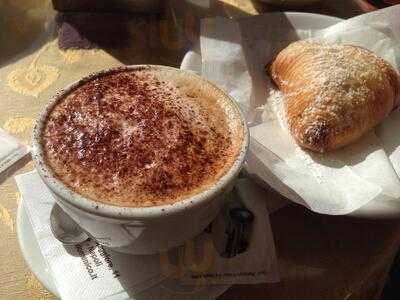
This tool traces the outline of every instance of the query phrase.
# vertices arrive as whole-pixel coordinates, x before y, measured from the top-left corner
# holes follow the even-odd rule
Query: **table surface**
[[[58,89],[90,72],[119,64],[151,63],[178,66],[184,54],[198,36],[198,21],[199,17],[220,15],[234,17],[263,13],[274,9],[257,1],[241,0],[209,1],[210,9],[200,9],[178,1],[172,2],[158,19],[151,16],[138,16],[127,21],[130,41],[125,48],[112,50],[58,50],[54,21],[55,13],[49,0],[2,0],[0,4],[0,126],[28,144],[34,119],[47,101]],[[223,299],[242,299],[246,298],[257,299],[277,297],[287,299],[310,299],[314,296],[324,294],[329,289],[333,291],[333,299],[350,299],[369,281],[373,281],[376,274],[384,274],[397,246],[399,226],[385,223],[375,223],[316,215],[300,207],[292,206],[275,213],[271,220],[275,237],[282,280],[282,284],[233,287],[223,295]],[[28,268],[21,255],[16,235],[16,214],[18,202],[20,198],[13,176],[31,170],[33,166],[30,158],[26,158],[0,176],[0,235],[2,240],[0,244],[0,299],[53,299],[52,295],[45,290]],[[355,1],[325,1],[302,11],[318,12],[345,18],[363,13]],[[319,286],[311,288],[310,281]],[[361,273],[365,279],[358,281]],[[336,237],[340,234],[339,243]],[[341,276],[345,270],[346,276]]]

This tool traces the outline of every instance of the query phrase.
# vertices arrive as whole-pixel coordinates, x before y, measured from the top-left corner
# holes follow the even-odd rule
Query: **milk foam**
[[[76,192],[90,199],[114,205],[131,207],[142,206],[152,206],[173,203],[198,193],[208,188],[227,172],[237,157],[243,142],[243,126],[238,112],[226,95],[215,87],[193,75],[168,68],[149,67],[137,70],[115,72],[91,79],[76,88],[58,102],[49,114],[42,136],[42,142],[47,163],[57,177]]]

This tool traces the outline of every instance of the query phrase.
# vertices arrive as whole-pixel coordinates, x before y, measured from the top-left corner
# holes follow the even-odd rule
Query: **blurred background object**
[[[287,6],[297,7],[316,4],[322,1],[323,0],[260,0],[263,2],[274,5],[278,6],[289,7]]]
[[[387,7],[388,6],[393,5],[400,4],[400,0],[366,0],[366,1],[379,8]]]
[[[383,8],[393,5],[400,4],[400,0],[353,0],[353,2],[357,4],[363,12],[368,12]]]
[[[65,12],[84,12],[82,11],[91,12],[121,12],[125,13],[138,12],[153,12],[159,10],[161,2],[161,0],[52,0],[53,6],[55,10]]]
[[[45,0],[30,0],[26,1],[0,0],[0,26],[1,30],[0,37],[0,66],[12,59],[18,57],[18,54],[31,46],[33,42],[39,39],[47,29],[48,25],[48,21],[52,19],[53,15],[50,4]]]
[[[107,13],[84,13],[79,12],[75,13],[59,13],[56,19],[58,26],[58,44],[60,49],[64,49],[77,48],[81,49],[100,48],[113,48],[122,47],[128,44],[129,35],[127,26],[128,16],[124,14],[123,15]]]

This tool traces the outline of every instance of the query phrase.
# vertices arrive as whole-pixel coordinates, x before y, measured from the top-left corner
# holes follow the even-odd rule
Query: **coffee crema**
[[[210,187],[228,171],[239,154],[243,141],[243,126],[238,111],[224,93],[210,84],[194,75],[167,67],[148,66],[139,68],[116,70],[93,76],[90,80],[85,80],[56,103],[47,116],[42,133],[41,138],[45,161],[57,178],[77,193],[90,199],[108,204],[127,207],[138,207],[170,204],[194,195]]]

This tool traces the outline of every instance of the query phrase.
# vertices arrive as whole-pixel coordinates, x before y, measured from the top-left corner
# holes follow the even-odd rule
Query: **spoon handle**
[[[63,211],[61,207],[55,202],[51,211],[50,216],[50,224],[51,230],[55,238],[57,239],[65,245],[75,245],[83,242],[90,238],[88,234],[67,214]]]

